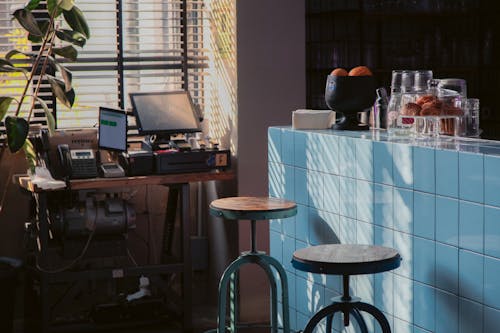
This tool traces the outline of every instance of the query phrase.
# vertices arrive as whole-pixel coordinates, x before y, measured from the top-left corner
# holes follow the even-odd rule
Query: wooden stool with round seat
[[[251,220],[251,250],[243,253],[226,268],[219,283],[217,332],[222,333],[226,332],[226,299],[229,285],[229,292],[230,324],[228,328],[232,332],[236,332],[238,328],[253,326],[249,325],[244,326],[238,323],[237,314],[237,292],[236,288],[239,269],[244,265],[250,263],[256,264],[264,270],[270,282],[271,294],[271,332],[278,333],[278,321],[278,305],[277,284],[281,283],[281,292],[283,332],[290,333],[289,320],[288,285],[286,273],[280,263],[275,259],[256,249],[256,221],[260,220],[288,218],[297,214],[297,205],[293,202],[281,199],[264,197],[232,197],[215,200],[210,204],[210,214],[230,220]],[[273,269],[278,273],[279,281],[275,276]]]
[[[392,270],[400,266],[401,258],[398,252],[394,249],[380,246],[345,244],[326,244],[301,249],[294,252],[292,262],[293,267],[299,270],[313,273],[343,275],[343,295],[334,298],[332,304],[317,312],[309,321],[302,333],[311,333],[319,322],[326,317],[326,332],[331,333],[333,315],[338,312],[343,312],[344,326],[349,326],[349,315],[352,314],[362,332],[367,333],[367,327],[360,313],[362,311],[371,314],[379,324],[383,333],[391,333],[389,324],[383,313],[372,305],[361,302],[360,298],[349,295],[349,275],[370,274]]]

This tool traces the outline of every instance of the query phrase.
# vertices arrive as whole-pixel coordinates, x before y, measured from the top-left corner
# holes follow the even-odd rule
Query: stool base
[[[264,270],[269,280],[271,292],[271,333],[277,333],[281,329],[286,333],[290,333],[289,320],[288,282],[285,270],[275,258],[269,256],[264,253],[255,251],[243,252],[239,257],[228,266],[223,274],[219,284],[217,331],[221,333],[228,331],[235,333],[238,328],[248,328],[253,326],[238,324],[237,293],[236,289],[238,277],[238,272],[242,265],[253,263],[256,264]],[[281,283],[281,295],[283,326],[282,328],[278,328],[278,305],[277,282]],[[229,327],[226,327],[226,318],[227,296],[229,286],[229,298],[230,322]],[[277,271],[279,279],[275,276],[274,271]]]
[[[349,326],[349,314],[352,314],[359,325],[362,333],[367,333],[367,327],[361,315],[361,311],[371,314],[379,324],[383,333],[391,333],[390,325],[382,312],[372,305],[361,302],[342,302],[340,303],[334,303],[324,308],[315,314],[309,321],[303,333],[312,333],[319,322],[326,317],[327,320],[326,333],[331,333],[332,323],[335,313],[340,312],[344,313],[344,325]]]

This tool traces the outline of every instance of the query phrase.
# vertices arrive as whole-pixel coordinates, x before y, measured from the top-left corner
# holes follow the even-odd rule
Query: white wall
[[[305,106],[306,97],[305,68],[305,0],[236,0],[237,46],[237,96],[238,112],[237,131],[238,171],[238,195],[267,196],[268,192],[267,151],[267,130],[269,126],[291,124],[291,111]],[[241,273],[241,320],[267,320],[269,316],[269,291],[263,275],[255,266]],[[269,251],[268,223],[258,223],[257,233],[258,237],[258,249]],[[250,246],[250,231],[248,223],[239,223],[239,250],[248,250]]]

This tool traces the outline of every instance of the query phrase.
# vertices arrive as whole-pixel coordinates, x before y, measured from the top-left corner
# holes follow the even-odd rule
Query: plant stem
[[[54,22],[54,16],[51,15],[50,18],[49,24],[47,28],[47,31],[45,35],[43,40],[42,45],[33,64],[31,72],[29,77],[24,88],[23,92],[21,96],[15,113],[15,118],[19,115],[25,97],[30,84],[33,79],[34,76],[37,68],[46,46],[48,39],[49,41],[49,35],[54,31],[50,28],[53,26]]]
[[[55,37],[55,30],[50,38],[50,40],[49,47],[47,51],[47,55],[46,55],[40,72],[39,77],[33,96],[32,101],[27,119],[28,124],[29,123],[33,112],[34,107],[36,103],[36,98],[38,95],[39,90],[41,86],[48,62],[49,56],[52,50],[53,46],[54,45],[53,40]]]

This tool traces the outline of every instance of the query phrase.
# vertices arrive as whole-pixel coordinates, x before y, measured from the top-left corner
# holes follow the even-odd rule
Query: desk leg
[[[181,209],[181,219],[182,249],[182,255],[184,267],[183,272],[183,287],[182,285],[183,293],[183,324],[184,332],[190,332],[192,329],[192,262],[191,254],[190,233],[190,188],[188,183],[182,184],[181,191],[181,198],[182,202]]]
[[[46,268],[47,260],[47,254],[49,239],[49,231],[47,211],[47,194],[44,192],[40,192],[37,197],[38,203],[38,219],[39,227],[38,242],[39,250],[36,254],[39,265]],[[41,317],[41,330],[43,333],[47,332],[50,325],[50,313],[49,302],[48,283],[44,272],[39,272],[40,286],[40,293]]]
[[[166,264],[172,255],[173,238],[174,232],[177,207],[179,192],[179,188],[174,186],[170,186],[169,188],[167,205],[166,206],[165,219],[163,235],[163,240],[161,258],[161,263]]]

